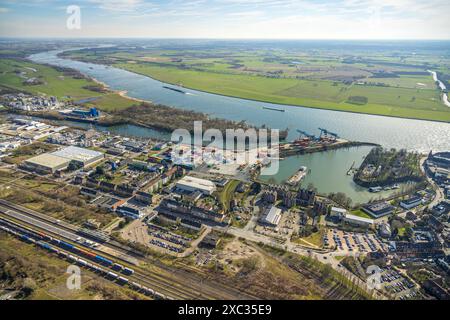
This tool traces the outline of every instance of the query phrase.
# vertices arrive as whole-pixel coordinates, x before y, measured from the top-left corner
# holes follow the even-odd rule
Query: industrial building
[[[185,177],[178,181],[176,185],[176,188],[180,190],[190,192],[199,191],[203,193],[205,195],[211,195],[212,193],[216,191],[216,185],[211,181],[203,179],[201,179],[189,176],[185,176]]]
[[[347,210],[342,208],[334,207],[332,207],[330,213],[330,217],[335,217],[340,218],[344,217],[347,213]]]
[[[418,196],[414,196],[400,202],[400,206],[405,209],[408,210],[414,208],[422,203],[422,197]]]
[[[81,163],[84,167],[104,159],[104,154],[100,152],[92,150],[73,146],[68,147],[52,153],[54,155],[74,161]]]
[[[363,206],[362,209],[365,212],[375,219],[376,219],[389,215],[393,213],[395,209],[395,207],[386,202],[379,202],[375,203],[371,203]]]
[[[68,167],[70,162],[74,161],[81,164],[83,167],[102,160],[104,157],[103,153],[87,149],[71,146],[70,146],[55,152],[42,154],[24,161],[22,167],[28,170],[43,174],[52,174],[58,171],[66,169]]]
[[[279,223],[281,218],[281,209],[278,208],[274,206],[272,206],[267,208],[263,214],[261,221],[261,223],[266,224],[270,226],[276,227]]]
[[[70,159],[64,158],[50,153],[46,153],[29,159],[24,161],[23,166],[26,169],[42,174],[52,174],[60,170],[66,169],[70,162]]]
[[[349,224],[356,226],[366,227],[370,227],[374,226],[374,221],[375,220],[357,216],[356,215],[346,214],[343,219],[343,221]]]

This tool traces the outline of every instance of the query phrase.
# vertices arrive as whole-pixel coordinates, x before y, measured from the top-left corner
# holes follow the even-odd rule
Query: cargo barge
[[[286,181],[287,184],[293,186],[295,186],[299,184],[307,174],[308,173],[307,168],[308,167],[302,166],[293,176]]]
[[[167,86],[163,86],[163,88],[174,91],[179,93],[186,94],[186,92],[180,89],[175,88]]]

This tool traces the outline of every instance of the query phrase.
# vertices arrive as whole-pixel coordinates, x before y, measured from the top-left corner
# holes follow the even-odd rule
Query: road
[[[424,167],[425,162],[427,158],[428,157],[422,157],[420,160],[420,168],[422,172],[428,181],[434,188],[435,192],[435,196],[428,206],[431,209],[442,201],[445,200],[445,195],[443,191],[426,173]]]

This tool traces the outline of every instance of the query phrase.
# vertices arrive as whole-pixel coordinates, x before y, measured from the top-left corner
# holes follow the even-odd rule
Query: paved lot
[[[348,232],[340,230],[334,229],[329,229],[324,237],[324,244],[329,248],[336,248],[336,251],[340,251],[344,253],[353,252],[358,252],[365,253],[379,251],[386,251],[386,247],[379,239],[376,235],[367,233],[358,233]]]

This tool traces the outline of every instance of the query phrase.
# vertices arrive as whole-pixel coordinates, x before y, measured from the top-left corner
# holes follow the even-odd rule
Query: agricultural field
[[[151,77],[161,81],[203,91],[254,100],[290,105],[411,118],[446,121],[450,121],[450,110],[442,103],[439,91],[427,69],[437,70],[445,81],[450,72],[450,60],[431,51],[409,53],[385,50],[362,51],[304,48],[268,48],[263,46],[252,48],[241,46],[233,47],[230,43],[230,48],[225,45],[186,46],[173,48],[168,45],[154,48],[137,47],[133,49],[116,48],[90,49],[68,52],[63,55],[72,59],[107,64]]]

